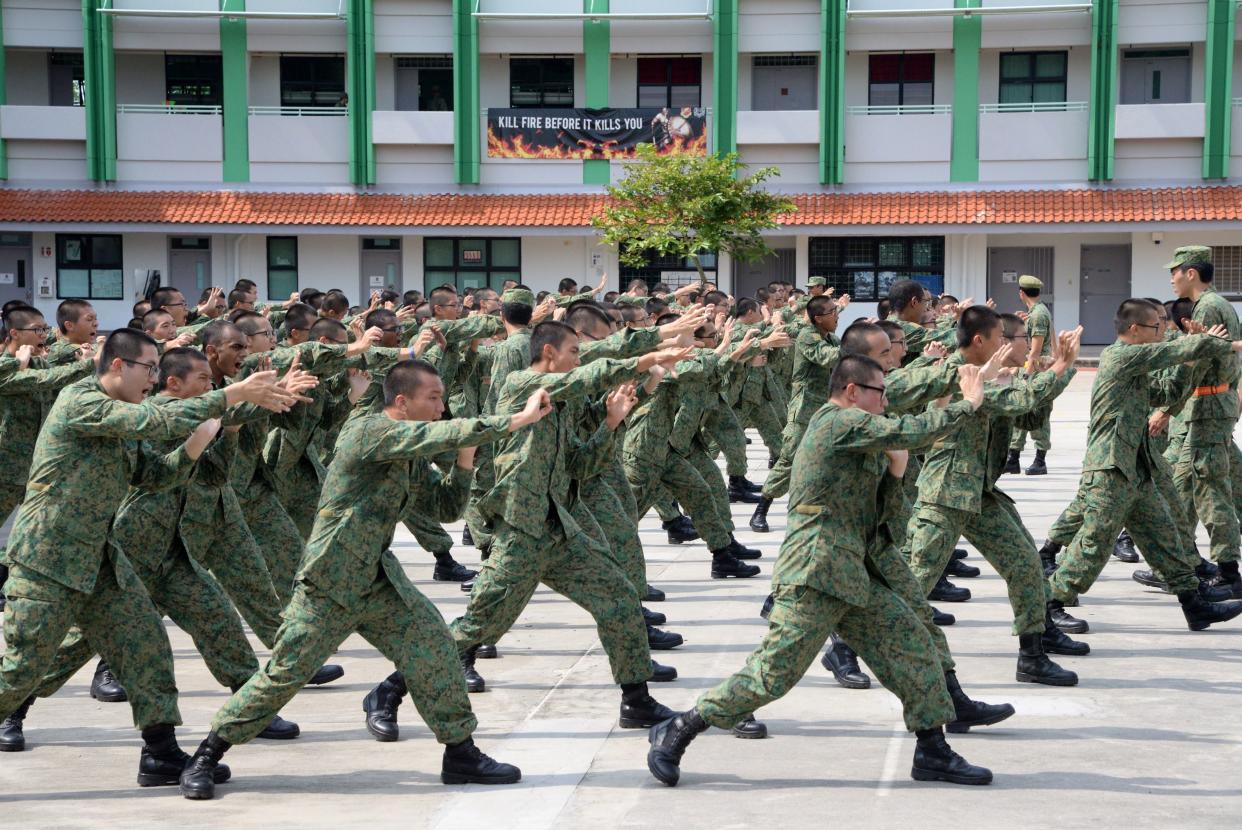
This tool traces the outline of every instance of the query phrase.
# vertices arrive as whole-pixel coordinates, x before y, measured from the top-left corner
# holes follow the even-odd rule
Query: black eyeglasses
[[[871,390],[876,392],[882,395],[886,395],[886,387],[880,387],[859,383],[853,384],[857,387]]]
[[[395,332],[400,331],[400,327],[380,327],[382,332]]]
[[[146,368],[149,376],[154,377],[159,374],[159,369],[158,364],[154,364],[130,359],[120,358],[123,362],[133,366],[138,366]]]
[[[187,305],[184,301],[180,302],[166,302],[162,303],[162,307],[166,308],[171,307],[183,307]]]
[[[45,326],[23,327],[16,328],[16,330],[34,332],[45,335],[51,331],[51,327],[44,325]]]
[[[1133,324],[1139,326],[1146,328],[1151,328],[1157,330],[1161,329],[1161,325],[1157,324],[1147,324],[1136,322]]]
[[[1007,335],[1003,335],[1004,339],[1011,341],[1019,339],[1028,339],[1028,335],[1024,334]]]

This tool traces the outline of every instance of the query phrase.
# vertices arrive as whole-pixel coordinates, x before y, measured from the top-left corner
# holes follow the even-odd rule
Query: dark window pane
[[[670,60],[670,70],[669,81],[675,85],[699,85],[701,81],[701,58],[675,58]]]
[[[896,83],[900,81],[901,55],[883,54],[881,55],[871,55],[869,59],[869,78],[871,84],[884,83]]]
[[[934,247],[930,241],[915,241],[911,247],[911,264],[917,267],[928,267],[934,264]]]
[[[667,59],[661,58],[638,58],[638,84],[656,84],[663,85],[668,82],[668,68]]]
[[[499,267],[517,268],[520,264],[520,240],[516,239],[492,240],[492,266]]]
[[[903,77],[906,84],[923,82],[929,84],[933,81],[934,71],[934,54],[930,53],[923,54],[910,54],[904,55],[904,68]]]
[[[847,267],[868,266],[874,264],[874,242],[869,239],[851,239],[846,242],[843,265]]]
[[[881,266],[899,266],[905,264],[905,244],[900,241],[886,241],[880,243],[878,247],[878,260],[877,264]]]
[[[1065,82],[1041,82],[1033,85],[1033,101],[1042,103],[1047,102],[1061,102],[1065,101]]]
[[[268,268],[297,267],[297,243],[295,237],[269,237],[268,242]]]
[[[1055,53],[1043,53],[1035,55],[1035,75],[1040,78],[1057,78],[1065,75],[1067,54],[1059,52]]]
[[[1025,78],[1030,76],[1030,55],[1025,53],[1006,53],[1001,55],[1000,64],[1000,74],[1002,80],[1013,78]]]
[[[1032,101],[1032,85],[1028,83],[1015,83],[1011,84],[1002,84],[1000,88],[1000,103],[1028,103]]]
[[[91,264],[96,267],[121,266],[121,238],[116,236],[95,236],[90,238],[91,242]]]

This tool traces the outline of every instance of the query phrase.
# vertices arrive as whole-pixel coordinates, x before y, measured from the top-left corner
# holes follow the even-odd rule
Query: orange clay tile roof
[[[586,227],[606,202],[606,196],[593,194],[535,195],[424,195],[209,191],[55,191],[0,189],[0,222],[55,223],[131,223],[221,225],[295,225],[453,227]],[[798,210],[784,219],[785,226],[981,225],[1057,223],[1113,223],[1242,220],[1242,187],[1219,186],[1134,189],[1030,190],[792,194]]]

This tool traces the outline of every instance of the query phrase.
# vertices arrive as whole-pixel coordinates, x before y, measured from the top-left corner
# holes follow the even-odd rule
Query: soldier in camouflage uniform
[[[11,537],[8,554],[12,571],[6,586],[5,640],[8,648],[0,660],[0,714],[22,715],[70,627],[77,623],[94,649],[102,654],[127,689],[136,725],[143,731],[144,745],[139,771],[140,784],[171,784],[187,759],[177,746],[173,728],[180,722],[170,647],[158,614],[125,556],[110,538],[109,529],[129,485],[175,485],[184,481],[194,463],[183,448],[170,455],[155,454],[142,440],[166,440],[188,435],[203,421],[223,415],[231,404],[247,401],[277,409],[287,408],[296,398],[275,386],[274,374],[265,372],[227,389],[160,408],[143,400],[157,373],[155,342],[145,335],[126,328],[112,333],[103,347],[98,376],[79,380],[62,391],[42,427],[32,462],[26,498]]]
[[[1046,305],[1039,299],[1043,286],[1042,281],[1032,275],[1023,275],[1018,278],[1019,298],[1026,307],[1025,333],[1031,361],[1035,363],[1050,354],[1053,335],[1052,316]],[[1048,418],[1032,430],[1014,429],[1005,469],[1006,474],[1020,472],[1020,454],[1025,447],[1028,431],[1036,445],[1036,457],[1025,473],[1029,475],[1043,475],[1047,473],[1046,455],[1050,447],[1050,420],[1051,410],[1048,409]]]
[[[441,778],[444,783],[514,783],[521,777],[518,768],[495,762],[476,748],[470,736],[477,724],[464,689],[453,643],[438,609],[414,587],[389,549],[396,525],[410,495],[411,465],[445,451],[459,449],[456,467],[448,478],[435,482],[431,495],[460,505],[474,459],[471,448],[528,426],[549,413],[547,396],[536,391],[513,416],[439,421],[444,404],[444,388],[432,366],[418,360],[393,368],[384,379],[384,411],[351,418],[342,431],[323,492],[307,554],[298,573],[296,590],[268,664],[227,701],[213,720],[211,731],[181,775],[181,792],[189,799],[208,799],[214,796],[213,772],[230,746],[252,740],[271,717],[291,699],[323,661],[354,631],[362,635],[397,665],[421,714],[445,748]]]
[[[982,385],[976,367],[961,369],[962,400],[917,416],[895,419],[883,417],[885,382],[881,365],[861,355],[841,359],[831,379],[828,402],[811,417],[804,439],[804,450],[796,456],[790,491],[790,528],[782,546],[773,581],[775,600],[767,633],[742,670],[702,696],[694,708],[651,729],[648,767],[656,778],[672,786],[679,781],[681,756],[692,739],[710,725],[728,727],[739,717],[785,695],[800,679],[832,630],[839,630],[855,644],[886,685],[901,699],[907,728],[919,736],[911,775],[918,780],[940,780],[981,785],[991,782],[990,771],[970,765],[945,744],[942,728],[956,714],[932,640],[906,604],[876,577],[868,566],[892,491],[899,491],[908,446],[918,446],[957,427],[982,402]]]
[[[956,335],[953,326],[938,327],[930,330],[922,325],[923,314],[929,310],[929,296],[926,288],[922,284],[912,280],[899,280],[890,287],[888,298],[893,318],[902,328],[906,339],[906,354],[902,361],[905,366],[921,356],[926,345],[932,342],[940,342],[948,348],[953,348],[956,344]]]

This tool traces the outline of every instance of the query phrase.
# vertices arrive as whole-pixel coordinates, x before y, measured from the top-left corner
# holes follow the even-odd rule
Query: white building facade
[[[151,275],[196,296],[203,287],[251,277],[265,297],[281,299],[300,287],[340,288],[356,299],[375,287],[426,289],[447,281],[464,288],[517,278],[537,289],[552,289],[561,277],[679,279],[687,264],[653,260],[646,269],[622,268],[589,226],[607,184],[624,173],[621,160],[489,157],[488,109],[686,107],[704,114],[710,152],[737,152],[747,165],[780,168],[771,186],[792,195],[799,208],[769,240],[777,254],[759,263],[714,262],[718,283],[740,295],[778,277],[799,283],[817,274],[858,300],[853,315],[869,314],[893,280],[910,275],[960,298],[994,296],[1003,308],[1016,308],[1016,275],[1039,274],[1059,328],[1084,323],[1089,343],[1111,340],[1111,316],[1121,297],[1169,295],[1165,262],[1179,244],[1214,246],[1221,292],[1242,300],[1242,143],[1232,90],[1238,72],[1236,3],[1225,0],[316,0],[1,0],[0,97],[0,301],[22,297],[49,312],[66,296],[90,297],[106,329],[121,326]]]

